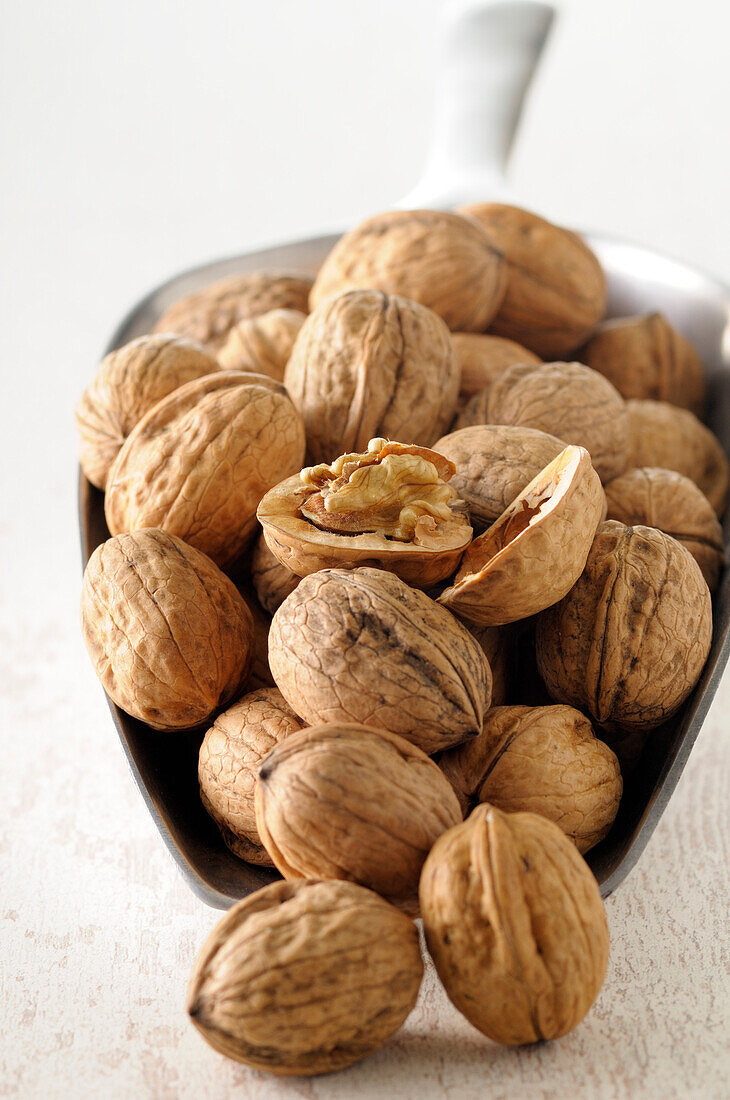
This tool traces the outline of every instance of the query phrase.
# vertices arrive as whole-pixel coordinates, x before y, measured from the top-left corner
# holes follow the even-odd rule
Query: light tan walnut
[[[465,816],[478,803],[487,802],[506,813],[522,811],[539,814],[557,824],[583,854],[598,843],[607,835],[616,816],[622,793],[622,780],[618,761],[613,751],[595,736],[590,721],[575,708],[564,706],[500,706],[488,710],[481,736],[441,754],[439,765],[453,786]]]
[[[629,526],[642,525],[656,528],[675,538],[687,548],[696,560],[711,591],[716,589],[724,560],[723,532],[712,505],[693,481],[677,472],[659,468],[639,467],[630,470],[607,484],[605,488],[608,505],[607,518],[619,521]]]
[[[508,424],[542,430],[570,443],[585,447],[590,454],[594,466],[603,482],[623,473],[629,462],[629,422],[626,404],[610,382],[597,372],[579,363],[563,363],[555,362],[539,366],[517,365],[507,370],[490,388],[488,406],[489,421],[494,424]]]
[[[491,698],[491,673],[483,651],[466,629],[445,609],[389,572],[368,568],[352,570],[330,569],[305,577],[274,615],[270,632],[269,659],[276,684],[293,709],[310,724],[355,722],[400,734],[430,754],[478,734]]]
[[[105,489],[109,470],[126,438],[144,414],[160,400],[184,384],[218,370],[218,363],[203,347],[185,338],[167,334],[142,336],[108,354],[103,360],[92,381],[85,391],[76,409],[76,421],[81,440],[80,459],[82,470],[90,482],[98,488]]]
[[[705,369],[695,349],[659,312],[642,316],[614,319],[603,323],[580,352],[580,360],[609,379],[624,398],[663,400],[690,409],[698,416],[702,416],[705,400]]]
[[[303,325],[286,368],[284,382],[306,425],[308,452],[313,462],[328,462],[338,454],[363,451],[370,439],[378,436],[429,446],[446,428],[453,416],[459,387],[459,373],[448,328],[436,314],[420,304],[372,290],[356,290],[322,302]]]
[[[470,397],[459,402],[456,415],[451,426],[451,433],[472,426],[479,426],[487,424],[489,419],[488,409],[489,401],[489,389],[484,389]]]
[[[710,594],[699,567],[688,550],[673,538],[654,528],[641,526],[629,527],[614,520],[600,526],[581,577],[563,600],[540,615],[537,625],[537,659],[540,672],[554,700],[587,710],[599,725],[610,731],[648,731],[659,725],[679,708],[695,686],[708,655],[712,636],[712,614]]]
[[[308,298],[313,281],[307,277],[256,272],[222,279],[176,301],[160,317],[152,330],[157,333],[173,333],[186,336],[204,345],[213,355],[217,355],[227,341],[230,332],[241,320],[259,316],[275,309],[292,309],[308,313]]]
[[[554,823],[532,813],[504,814],[488,804],[478,806],[466,821],[439,837],[423,868],[419,894],[427,945],[449,998],[470,1023],[496,1042],[516,1045],[557,1038],[573,1030],[589,1011],[603,984],[608,963],[609,937],[605,912],[596,880],[574,845]]]
[[[283,601],[297,586],[301,578],[280,562],[269,549],[262,531],[256,543],[251,560],[251,579],[259,601],[265,610],[272,616]]]
[[[340,1070],[377,1049],[397,1031],[416,1003],[423,969],[416,926],[409,918],[370,891],[349,882],[302,882],[276,882],[249,896],[229,910],[210,935],[196,960],[188,986],[187,1009],[195,1026],[214,1049],[232,1059],[276,1075],[312,1075]]]
[[[85,569],[81,607],[83,636],[93,664],[107,694],[124,711],[159,731],[191,728],[209,719],[214,711],[234,697],[246,681],[251,662],[253,624],[250,611],[230,580],[203,554],[172,535],[159,530],[142,530],[108,539],[94,551]]]
[[[696,483],[708,499],[719,516],[723,514],[727,502],[729,469],[727,458],[717,437],[691,412],[668,403],[651,400],[629,400],[627,404],[630,433],[630,447],[629,466],[634,467],[652,466],[673,470],[689,478]]]
[[[538,365],[541,361],[539,357],[525,347],[510,340],[487,334],[467,333],[455,332],[452,337],[456,358],[461,370],[460,397],[467,398],[489,388],[492,382],[510,366],[521,363]]]
[[[255,822],[254,791],[258,767],[269,752],[287,736],[302,729],[303,725],[276,688],[263,688],[245,695],[231,707],[217,717],[212,727],[206,733],[199,752],[198,776],[202,803],[218,826],[226,845],[240,858],[257,865],[274,866],[259,837]]]
[[[482,332],[497,312],[505,292],[506,271],[501,254],[481,227],[472,219],[440,211],[416,210],[386,212],[370,218],[342,237],[325,260],[316,278],[310,297],[310,307],[315,310],[326,299],[345,290],[371,288],[420,303],[437,313],[452,330]]]
[[[452,585],[443,592],[438,601],[468,620],[484,626],[496,626],[527,618],[562,599],[582,574],[596,530],[604,515],[605,496],[599,479],[584,448],[569,446],[535,477],[492,526],[467,547]]]
[[[351,724],[332,724],[305,729],[288,737],[272,750],[259,768],[255,799],[257,829],[272,860],[286,879],[314,878],[351,880],[372,889],[412,915],[418,911],[418,883],[423,862],[437,837],[462,819],[457,797],[438,766],[413,744],[389,732]]]
[[[153,526],[169,531],[209,555],[219,566],[228,566],[248,547],[257,529],[256,508],[261,498],[280,478],[301,469],[305,445],[303,423],[282,385],[264,376],[234,371],[220,371],[181,387],[151,409],[134,428],[119,453],[109,475],[105,503],[106,520],[111,534]]]
[[[283,381],[285,367],[300,329],[306,318],[306,313],[293,309],[275,309],[256,317],[244,319],[232,328],[218,355],[218,360],[222,369],[237,369],[264,374],[278,381]]]
[[[493,333],[517,341],[544,358],[557,358],[573,352],[587,337],[606,313],[606,280],[598,259],[578,235],[555,225],[526,210],[498,203],[483,203],[464,207],[461,212],[475,218],[504,255],[508,271],[506,293],[490,329]]]

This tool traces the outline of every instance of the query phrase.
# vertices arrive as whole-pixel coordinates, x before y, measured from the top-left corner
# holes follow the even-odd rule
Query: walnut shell
[[[160,400],[184,384],[218,370],[218,363],[203,347],[183,337],[164,334],[142,336],[108,354],[103,360],[92,381],[85,391],[76,409],[76,421],[81,439],[80,459],[82,470],[90,482],[98,488],[105,489],[109,470],[126,438],[144,414]]]
[[[427,446],[442,434],[454,414],[459,384],[459,373],[448,328],[435,313],[418,304],[374,290],[355,290],[331,299],[316,308],[301,329],[285,371],[285,384],[306,425],[308,452],[314,462],[330,462],[335,455],[363,451],[371,437],[383,437]]]
[[[227,566],[249,545],[257,528],[255,510],[264,493],[281,478],[301,468],[305,445],[303,423],[282,385],[263,376],[233,371],[220,371],[181,387],[151,409],[135,427],[121,449],[109,476],[105,502],[106,521],[112,534],[153,526],[169,531],[209,555],[218,565]]]
[[[530,428],[486,424],[457,430],[439,440],[434,448],[456,465],[456,471],[450,482],[469,508],[469,515],[476,530],[481,531],[499,517],[526,486],[566,447],[563,441],[542,431]]]
[[[478,806],[466,821],[439,837],[424,865],[419,894],[427,945],[449,998],[473,1025],[496,1042],[515,1045],[556,1038],[576,1028],[596,999],[605,978],[609,952],[609,937],[605,912],[596,880],[573,844],[553,822],[532,813],[505,814],[486,804]]]
[[[609,520],[600,526],[581,577],[563,600],[540,615],[537,625],[537,657],[540,673],[553,699],[587,710],[599,724],[609,731],[649,731],[671,716],[687,698],[698,679],[708,655],[712,636],[712,611],[709,591],[699,568],[689,551],[673,538],[654,528],[641,526],[631,527]]]
[[[276,558],[268,547],[262,531],[256,543],[251,560],[251,579],[259,601],[269,614],[273,615],[283,601],[297,586],[301,578],[285,566]]]
[[[268,639],[271,617],[261,606],[254,590],[246,585],[236,585],[252,615],[253,626],[252,665],[246,688],[251,691],[266,687],[276,687],[270,669],[268,659]]]
[[[467,630],[446,610],[390,573],[368,568],[324,570],[303,579],[274,615],[270,632],[269,659],[276,684],[293,709],[312,725],[325,722],[355,722],[399,734],[430,754],[478,734],[491,697],[491,671],[481,648]]]
[[[229,910],[210,935],[196,960],[188,986],[187,1011],[207,1042],[221,1054],[276,1075],[312,1075],[342,1069],[378,1048],[396,1032],[416,1004],[423,968],[416,926],[410,919],[376,895],[350,882],[276,882],[254,893]]]
[[[619,475],[627,468],[629,457],[629,423],[626,404],[610,382],[597,372],[579,363],[547,363],[541,366],[517,365],[508,369],[489,390],[488,411],[490,423],[508,424],[534,428],[552,434],[566,442],[585,447],[590,453],[593,465],[603,482]]]
[[[515,661],[516,647],[513,632],[509,627],[479,626],[464,619],[464,625],[478,642],[488,661],[492,675],[491,707],[502,706],[509,702],[516,673]]]
[[[490,387],[492,382],[510,366],[521,363],[537,365],[541,362],[540,358],[523,346],[512,341],[493,335],[457,332],[453,334],[452,339],[457,362],[461,369],[460,397],[467,398]]]
[[[499,203],[484,203],[463,207],[461,212],[475,218],[504,255],[508,271],[506,293],[489,331],[518,342],[544,358],[557,358],[572,352],[584,341],[605,314],[607,293],[605,277],[597,257],[577,234],[557,226],[528,211]]]
[[[604,515],[605,498],[600,481],[584,448],[569,446],[535,477],[491,527],[468,546],[452,585],[441,594],[438,601],[469,620],[482,625],[500,625],[529,617],[563,598],[582,573],[597,528]]]
[[[677,472],[658,468],[640,467],[632,469],[607,484],[605,488],[608,505],[607,518],[619,521],[629,526],[640,525],[655,527],[681,542],[695,558],[711,591],[716,589],[724,560],[723,532],[712,505],[694,482]]]
[[[607,377],[624,398],[663,400],[690,409],[698,416],[702,416],[705,400],[705,369],[694,347],[658,312],[647,315],[613,319],[602,324],[580,352],[580,361]]]
[[[218,707],[229,701],[245,682],[250,667],[253,626],[250,611],[230,580],[203,554],[169,533],[158,530],[142,530],[108,539],[94,551],[85,569],[81,607],[83,636],[95,670],[107,694],[123,710],[158,730],[186,729],[206,721]]]
[[[452,434],[457,431],[467,427],[484,425],[488,423],[489,417],[488,413],[489,395],[489,389],[484,389],[465,400],[459,402],[456,415],[452,423],[450,430]]]
[[[215,821],[227,846],[240,858],[259,865],[274,866],[261,841],[255,824],[254,789],[258,767],[269,752],[287,736],[304,728],[304,723],[294,714],[277,688],[262,688],[245,695],[231,707],[217,717],[212,727],[206,733],[199,752],[198,775],[201,799],[206,810]]]
[[[271,751],[259,769],[255,795],[256,821],[262,840],[275,865],[287,879],[311,878],[346,879],[370,888],[409,913],[417,912],[418,881],[423,863],[436,838],[462,819],[457,797],[437,765],[412,743],[386,731],[353,724],[332,724],[310,728],[291,735]]]
[[[230,276],[182,298],[172,304],[161,316],[154,326],[153,332],[174,333],[190,337],[206,347],[214,356],[222,349],[232,328],[242,320],[264,314],[275,309],[293,309],[307,314],[309,293],[313,282],[307,277],[256,272],[248,274]]]
[[[583,854],[598,843],[607,835],[616,816],[622,793],[622,780],[618,761],[613,751],[595,736],[590,721],[577,710],[566,706],[504,706],[491,708],[486,714],[482,734],[467,743],[448,750],[440,756],[439,765],[453,786],[465,816],[478,803],[487,802],[505,812],[524,811],[539,814],[557,824]]]
[[[222,369],[238,369],[263,374],[278,381],[283,381],[285,367],[290,355],[296,338],[306,318],[306,313],[293,309],[275,309],[259,316],[242,320],[231,329],[225,343],[217,356]]]
[[[706,496],[718,515],[722,516],[727,500],[729,471],[727,458],[717,437],[689,411],[664,402],[649,400],[629,400],[626,405],[629,419],[630,443],[629,466],[634,467],[659,467],[675,471],[693,480]]]

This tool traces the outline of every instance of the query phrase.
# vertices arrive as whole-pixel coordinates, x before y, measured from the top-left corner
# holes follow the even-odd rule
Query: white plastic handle
[[[436,94],[435,116],[425,172],[417,186],[396,205],[401,208],[446,208],[466,202],[506,197],[505,171],[527,90],[547,39],[555,13],[551,6],[531,0],[507,0],[495,4],[462,0],[448,5],[444,15],[443,58]]]

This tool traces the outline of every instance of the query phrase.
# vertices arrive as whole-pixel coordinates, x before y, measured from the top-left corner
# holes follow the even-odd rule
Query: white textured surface
[[[187,263],[346,222],[389,203],[415,181],[423,157],[435,40],[436,0],[389,4],[385,34],[382,6],[368,3],[154,3],[50,5],[9,0],[0,50],[3,204],[0,328],[3,336],[2,604],[0,608],[0,721],[5,743],[1,773],[0,1095],[11,1097],[446,1097],[719,1097],[727,1095],[729,993],[727,920],[730,819],[730,683],[726,678],[674,798],[638,867],[608,905],[613,947],[608,981],[594,1010],[572,1037],[524,1052],[503,1050],[483,1040],[451,1009],[429,970],[420,1005],[395,1043],[359,1066],[327,1080],[280,1082],[225,1062],[189,1027],[182,1009],[189,965],[217,916],[192,896],[172,864],[134,787],[79,638],[73,406],[118,315],[149,285]],[[725,55],[730,15],[711,1],[574,1],[553,43],[523,130],[512,177],[522,199],[574,223],[619,232],[684,256],[729,278],[728,142],[723,141],[730,79]]]

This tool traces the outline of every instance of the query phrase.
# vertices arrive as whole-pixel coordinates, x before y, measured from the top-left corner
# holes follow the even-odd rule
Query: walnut
[[[230,580],[206,556],[169,533],[158,530],[142,530],[108,539],[94,551],[85,569],[82,599],[82,630],[88,653],[107,694],[121,709],[158,730],[186,729],[206,721],[218,707],[229,701],[244,684],[250,667],[253,626],[250,611]]]
[[[496,424],[508,424],[534,428],[553,434],[564,441],[585,447],[589,451],[594,466],[603,482],[619,475],[627,468],[629,455],[629,423],[626,404],[610,382],[597,372],[578,363],[547,363],[541,366],[517,365],[510,368],[490,387],[488,406],[489,422]]]
[[[540,358],[523,346],[507,339],[492,335],[458,332],[453,334],[452,339],[457,361],[461,369],[460,397],[466,398],[488,389],[492,382],[510,366],[521,363],[537,365],[541,362]]]
[[[502,706],[509,702],[515,678],[516,666],[515,660],[516,650],[514,633],[509,627],[479,626],[464,619],[464,624],[481,647],[488,661],[492,675],[491,707]]]
[[[304,882],[276,882],[249,896],[229,910],[210,935],[197,958],[188,986],[187,1011],[206,1041],[221,1054],[276,1075],[312,1075],[342,1069],[378,1048],[397,1031],[416,1003],[423,969],[416,926],[409,918],[370,891],[349,882]]]
[[[580,360],[609,379],[624,398],[657,399],[688,408],[701,417],[705,399],[705,369],[693,346],[658,312],[643,316],[613,319],[602,324],[580,352]]]
[[[457,412],[450,429],[452,433],[467,427],[486,425],[489,419],[488,413],[489,389],[484,389],[465,400],[461,400],[457,407]]]
[[[366,452],[341,455],[332,463],[309,467],[271,489],[260,502],[257,512],[268,547],[285,568],[302,577],[326,567],[372,565],[390,570],[414,587],[428,588],[452,574],[473,533],[463,503],[448,482],[456,467],[434,450],[377,438],[370,441]]]
[[[353,288],[372,288],[420,303],[436,312],[452,330],[482,332],[495,315],[504,295],[506,283],[506,271],[501,254],[478,224],[471,219],[440,211],[388,211],[370,218],[340,239],[321,267],[310,296],[310,307],[314,309],[331,296]]]
[[[566,446],[563,441],[542,431],[530,428],[485,424],[457,430],[439,440],[434,448],[454,464],[457,469],[450,482],[458,494],[468,505],[471,520],[476,530],[481,531],[499,517],[518,495]]]
[[[482,649],[469,633],[448,611],[389,572],[368,568],[352,570],[327,569],[304,578],[274,615],[270,632],[269,659],[276,684],[293,709],[310,724],[326,722],[356,722],[402,735],[429,754],[478,734],[491,697],[491,673]]]
[[[453,786],[465,815],[478,803],[487,802],[505,812],[525,811],[542,815],[557,824],[583,854],[606,836],[616,816],[622,792],[622,780],[617,758],[610,748],[595,736],[590,721],[577,710],[566,706],[504,706],[491,708],[486,715],[482,733],[475,739],[446,751],[439,759],[439,765]]]
[[[693,481],[674,471],[659,468],[642,467],[632,469],[607,484],[605,488],[608,505],[607,518],[619,521],[629,526],[640,525],[655,527],[674,537],[686,547],[696,560],[711,591],[715,590],[724,561],[723,532],[712,505]]]
[[[354,724],[331,724],[310,728],[289,736],[270,752],[259,769],[255,795],[256,821],[259,833],[275,865],[287,879],[311,878],[344,879],[369,887],[409,913],[417,913],[418,882],[423,862],[437,837],[462,819],[457,797],[438,766],[417,747],[392,733]]]
[[[254,787],[258,768],[268,752],[289,735],[302,729],[304,725],[294,713],[276,688],[263,688],[245,695],[235,704],[217,717],[213,725],[206,733],[199,752],[198,777],[203,805],[219,827],[225,843],[237,856],[254,864],[273,866],[256,829],[254,806]]]
[[[251,560],[251,579],[259,601],[269,614],[273,615],[283,601],[297,586],[301,578],[280,562],[269,549],[262,531],[256,543]]]
[[[606,308],[606,281],[598,259],[578,235],[551,223],[526,210],[497,203],[482,203],[462,208],[461,212],[475,218],[504,255],[508,271],[506,293],[489,331],[518,342],[544,358],[556,358],[572,352],[584,341],[604,315]]]
[[[627,408],[629,418],[630,444],[629,466],[634,467],[650,466],[673,470],[693,480],[706,496],[719,516],[723,514],[727,500],[729,471],[727,458],[718,439],[693,413],[665,402],[649,400],[628,400]]]
[[[112,534],[152,526],[161,527],[208,554],[219,565],[228,566],[249,546],[257,528],[255,511],[261,497],[277,480],[301,468],[305,445],[302,422],[282,385],[263,376],[233,371],[219,371],[177,389],[151,409],[135,427],[121,449],[109,475],[105,504],[106,521]]]
[[[246,603],[251,613],[253,621],[252,663],[251,670],[247,683],[248,691],[266,687],[276,687],[270,670],[268,658],[268,639],[271,617],[261,606],[254,590],[247,585],[237,585],[239,592]]]
[[[712,636],[712,611],[709,591],[699,568],[689,551],[674,539],[653,527],[629,527],[616,521],[607,521],[600,526],[581,577],[563,600],[540,615],[537,625],[537,659],[540,672],[553,699],[587,710],[599,725],[610,731],[649,731],[671,716],[687,698],[698,679],[708,655]]]
[[[481,625],[499,625],[526,618],[562,599],[582,573],[597,528],[604,515],[605,498],[599,479],[584,448],[568,446],[535,477],[491,527],[468,546],[452,585],[443,592],[438,601],[465,618]]]
[[[230,276],[182,298],[172,304],[161,316],[154,327],[154,332],[173,333],[190,337],[202,344],[215,356],[222,349],[232,328],[244,319],[259,316],[275,309],[292,309],[307,313],[312,279],[300,276],[257,273]]]
[[[293,309],[275,309],[256,317],[244,319],[232,328],[217,358],[222,369],[237,369],[264,374],[278,381],[283,381],[285,367],[290,355],[296,338],[306,317],[306,313]]]
[[[218,370],[218,363],[199,345],[182,337],[167,334],[140,337],[106,355],[76,408],[76,420],[81,439],[80,460],[83,472],[91,483],[101,490],[105,488],[109,470],[129,433],[148,410],[160,400],[184,384]]]
[[[364,451],[369,439],[378,436],[429,446],[445,429],[453,417],[459,385],[459,374],[448,329],[437,315],[419,304],[371,290],[354,290],[320,304],[303,325],[285,371],[285,385],[304,420],[309,454],[314,462],[328,462],[337,454]]]
[[[605,912],[596,880],[573,844],[553,822],[532,813],[505,814],[486,803],[477,807],[466,821],[439,837],[423,868],[419,893],[427,946],[449,997],[472,1025],[497,1042],[515,1045],[557,1038],[578,1026],[601,990],[608,963],[609,937]]]

